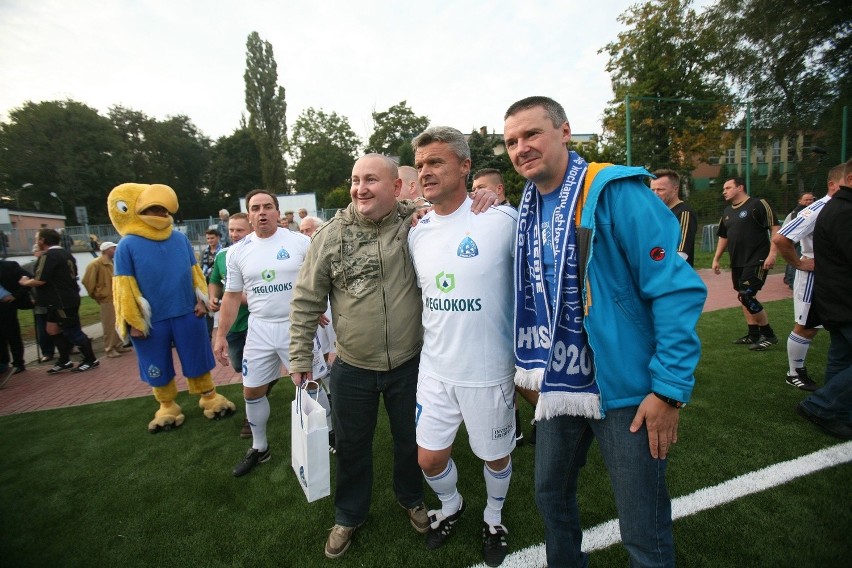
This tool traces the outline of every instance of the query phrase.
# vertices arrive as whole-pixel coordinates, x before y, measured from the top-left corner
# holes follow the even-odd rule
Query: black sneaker
[[[262,452],[254,448],[250,448],[244,457],[233,469],[233,476],[238,477],[248,474],[254,467],[260,463],[265,463],[271,459],[271,454],[270,449],[268,446],[267,449]]]
[[[531,432],[529,438],[529,442],[532,446],[536,444],[537,426],[536,421],[534,420],[531,422],[532,426]]]
[[[755,343],[749,346],[749,350],[754,351],[763,351],[768,349],[769,347],[778,343],[778,339],[776,335],[769,336],[761,335]]]
[[[490,567],[497,567],[503,562],[508,552],[507,536],[508,532],[506,528],[502,525],[497,525],[493,526],[483,523],[483,558],[486,565]]]
[[[465,508],[465,501],[462,499],[458,510],[450,516],[444,516],[441,510],[432,510],[428,512],[430,523],[430,528],[426,540],[426,547],[431,550],[442,546],[450,536],[453,527],[460,518]]]
[[[48,374],[56,374],[68,370],[72,369],[74,366],[71,361],[64,362],[66,363],[57,362],[52,368],[47,371]]]
[[[797,388],[811,392],[817,390],[818,386],[816,382],[811,379],[808,374],[806,368],[797,368],[795,377],[788,375],[786,378],[786,383]]]
[[[95,368],[99,367],[99,362],[100,361],[96,360],[91,362],[83,362],[79,365],[71,370],[71,372],[79,373],[88,371]]]
[[[746,335],[732,341],[732,344],[739,345],[749,345],[757,343],[758,337],[749,335]]]
[[[329,431],[329,453],[332,454],[336,454],[336,436],[334,430]]]

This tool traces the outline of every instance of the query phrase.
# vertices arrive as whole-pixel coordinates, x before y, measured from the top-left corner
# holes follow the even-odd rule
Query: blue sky
[[[602,113],[612,94],[604,55],[596,53],[622,29],[615,19],[634,2],[623,0],[436,1],[431,3],[378,0],[351,1],[185,0],[0,0],[0,120],[8,121],[8,112],[26,102],[71,98],[105,112],[117,103],[163,120],[168,115],[187,114],[205,135],[215,138],[234,132],[244,111],[245,38],[254,30],[273,45],[281,85],[286,88],[287,120],[291,126],[301,111],[310,106],[346,116],[364,142],[372,130],[371,115],[405,99],[417,114],[427,114],[433,124],[451,125],[465,132],[484,126],[501,133],[503,111],[515,100],[534,94],[548,95],[563,103],[575,133],[599,132]]]

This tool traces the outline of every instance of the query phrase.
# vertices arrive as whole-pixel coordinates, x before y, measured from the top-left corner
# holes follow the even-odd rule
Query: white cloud
[[[370,113],[406,100],[416,113],[428,115],[434,124],[448,124],[465,131],[482,126],[501,131],[503,110],[516,99],[533,94],[545,94],[563,102],[575,132],[597,132],[605,103],[612,97],[604,57],[596,51],[614,38],[619,28],[615,18],[633,2],[629,0],[552,0],[524,2],[463,0],[427,3],[408,3],[385,0],[306,2],[302,1],[98,1],[94,0],[50,1],[2,0],[0,8],[0,119],[7,120],[9,111],[25,102],[71,98],[104,112],[117,103],[162,119],[169,115],[186,114],[208,136],[216,138],[237,129],[244,106],[245,38],[254,30],[273,45],[281,84],[286,90],[290,125],[302,109],[312,106],[347,116],[356,132],[366,140],[373,127]]]

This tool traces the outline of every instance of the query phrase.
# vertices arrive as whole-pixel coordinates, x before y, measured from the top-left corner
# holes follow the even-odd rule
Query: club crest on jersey
[[[464,258],[472,258],[479,255],[477,244],[467,235],[462,241],[458,247],[457,252],[457,256]]]
[[[664,248],[660,247],[655,247],[651,249],[650,254],[651,259],[655,261],[661,261],[666,257],[666,252]]]
[[[275,270],[270,269],[266,269],[261,272],[261,278],[266,282],[270,282],[274,280],[275,278]]]
[[[283,246],[282,246],[280,250],[278,252],[276,258],[278,260],[285,260],[290,258],[290,257],[289,253],[285,250]]]
[[[748,213],[744,210],[739,212],[738,216],[742,219],[746,217]]]
[[[448,274],[443,271],[436,275],[435,280],[438,290],[444,293],[448,293],[454,289],[456,284],[455,278],[454,274]]]

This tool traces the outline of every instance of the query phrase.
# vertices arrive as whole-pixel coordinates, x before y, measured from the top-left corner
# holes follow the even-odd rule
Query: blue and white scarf
[[[575,216],[588,165],[578,154],[570,151],[568,167],[559,193],[560,197],[551,222],[551,233],[557,301],[552,300],[544,277],[541,208],[541,198],[535,185],[531,181],[526,184],[519,210],[515,265],[515,333],[516,385],[541,392],[536,412],[536,420],[546,419],[561,415],[573,415],[599,419],[601,415],[600,395],[595,379],[592,353],[583,330],[584,307],[578,266],[576,221]]]

